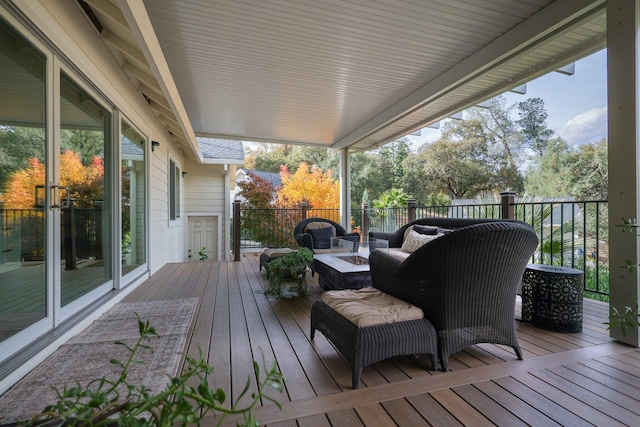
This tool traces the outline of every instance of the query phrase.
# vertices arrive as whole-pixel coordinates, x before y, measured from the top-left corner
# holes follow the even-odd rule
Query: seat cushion
[[[362,327],[424,318],[423,310],[407,302],[392,296],[372,287],[366,287],[361,289],[352,289],[327,291],[322,294],[321,300],[335,311],[357,326]]]
[[[296,252],[297,252],[297,250],[289,248],[270,248],[264,250],[264,254],[266,254],[271,259],[283,256],[289,253]]]

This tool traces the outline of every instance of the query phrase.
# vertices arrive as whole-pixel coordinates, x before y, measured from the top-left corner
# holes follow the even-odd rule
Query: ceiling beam
[[[564,0],[554,2],[461,62],[444,74],[438,77],[334,143],[331,148],[338,149],[351,146],[380,129],[408,115],[432,101],[467,83],[517,55],[521,54],[568,25],[583,17],[588,16],[604,8],[607,0]]]
[[[118,4],[134,36],[138,42],[140,49],[143,53],[151,70],[162,90],[184,134],[195,157],[202,163],[203,157],[185,108],[170,70],[152,25],[146,9],[142,0],[118,0]]]
[[[130,44],[121,38],[105,29],[102,33],[102,36],[105,41],[114,48],[121,52],[125,57],[128,62],[132,63],[140,68],[148,67],[148,65],[145,57],[137,47]]]
[[[125,18],[120,10],[115,6],[106,0],[83,0],[88,4],[95,10],[101,12],[104,16],[125,31],[130,32],[130,29]]]

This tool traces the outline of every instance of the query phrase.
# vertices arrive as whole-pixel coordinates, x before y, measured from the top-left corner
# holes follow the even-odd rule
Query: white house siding
[[[183,213],[186,217],[191,213],[195,213],[199,215],[210,214],[213,216],[218,216],[221,231],[218,237],[220,241],[221,259],[227,259],[227,255],[231,249],[227,243],[226,235],[226,231],[229,227],[229,217],[228,196],[225,190],[225,181],[229,179],[226,173],[223,165],[203,165],[192,161],[184,164],[183,169],[187,174],[184,179],[183,184]],[[184,226],[185,234],[187,230],[186,218],[184,218],[185,222]]]

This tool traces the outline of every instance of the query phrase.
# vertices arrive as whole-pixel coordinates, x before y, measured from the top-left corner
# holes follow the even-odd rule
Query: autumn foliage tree
[[[275,189],[269,181],[252,172],[247,172],[247,179],[237,184],[241,189],[238,194],[244,199],[243,203],[244,207],[261,208],[268,208],[272,207],[272,201]]]
[[[312,208],[318,209],[325,208],[335,208],[339,206],[340,200],[340,193],[339,182],[333,178],[331,171],[323,172],[319,167],[315,166],[310,167],[306,162],[301,162],[294,174],[290,173],[287,166],[282,166],[280,174],[282,181],[282,185],[278,190],[276,203],[279,207],[290,208],[295,208],[300,207],[302,203],[307,203]]]
[[[334,179],[331,171],[324,172],[317,166],[310,167],[306,162],[301,162],[294,173],[289,172],[288,167],[282,165],[280,174],[282,184],[274,190],[268,181],[250,172],[246,181],[238,184],[241,189],[240,194],[243,198],[241,217],[242,224],[241,229],[249,234],[242,238],[279,246],[297,246],[292,234],[293,227],[301,220],[301,212],[299,208],[306,202],[311,209],[331,209],[324,212],[314,212],[313,215],[320,216],[333,220],[338,220],[339,213],[336,209],[339,205],[339,196],[340,192],[338,180]],[[275,191],[275,200],[272,199]]]
[[[104,201],[104,165],[102,159],[94,156],[89,165],[83,165],[79,155],[72,151],[66,151],[60,157],[61,171],[61,186],[69,188],[69,197],[74,199],[77,207],[92,207],[94,201]],[[4,197],[5,208],[18,209],[34,208],[36,193],[36,187],[45,185],[45,166],[39,159],[31,158],[27,168],[15,171],[10,175]]]

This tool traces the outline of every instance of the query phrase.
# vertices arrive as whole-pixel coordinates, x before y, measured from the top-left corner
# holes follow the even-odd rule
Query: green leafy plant
[[[620,329],[623,336],[626,336],[626,329],[638,327],[640,326],[640,312],[637,299],[635,302],[635,308],[628,306],[625,307],[624,311],[620,311],[617,307],[612,307],[612,312],[609,317],[609,322],[605,322],[609,329],[615,327]],[[635,218],[631,219],[624,219],[623,217],[621,225],[616,225],[617,227],[621,227],[623,232],[631,232],[640,227]],[[638,263],[630,260],[626,258],[625,265],[620,268],[625,268],[630,272],[636,271],[638,267]]]
[[[296,292],[300,295],[306,295],[307,291],[306,280],[306,273],[313,263],[313,252],[309,249],[305,247],[300,247],[298,251],[288,253],[282,256],[275,258],[266,265],[266,270],[267,284],[263,290],[266,295],[279,297],[283,297],[283,283],[288,280],[296,283]]]
[[[259,426],[253,415],[252,410],[261,399],[271,401],[281,408],[277,401],[265,394],[268,389],[283,391],[283,376],[277,369],[275,361],[270,369],[265,368],[266,376],[258,385],[258,391],[251,394],[251,400],[246,406],[240,407],[239,402],[249,391],[251,380],[249,379],[235,402],[230,406],[225,406],[226,394],[222,389],[212,390],[206,378],[214,369],[199,356],[199,360],[186,356],[186,365],[180,376],[169,378],[169,383],[163,391],[154,394],[144,385],[130,384],[126,378],[131,364],[144,363],[136,359],[136,353],[141,349],[154,350],[144,342],[158,335],[148,321],[143,322],[137,314],[140,337],[134,345],[130,346],[122,342],[115,342],[128,350],[129,355],[125,362],[113,359],[109,362],[122,368],[120,375],[115,381],[102,377],[83,385],[78,382],[72,387],[65,387],[62,391],[55,389],[58,399],[56,403],[48,406],[39,414],[24,424],[28,426],[43,425],[77,426],[165,426],[197,424],[207,415],[215,415],[219,426],[228,414],[243,414],[245,426]],[[254,360],[254,370],[257,378],[261,377],[259,365]],[[190,384],[195,383],[199,384],[193,388]]]
[[[200,259],[199,257],[199,261],[203,262],[207,260],[208,259],[208,255],[206,253],[206,247],[203,246],[199,252],[198,252]]]

